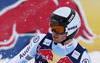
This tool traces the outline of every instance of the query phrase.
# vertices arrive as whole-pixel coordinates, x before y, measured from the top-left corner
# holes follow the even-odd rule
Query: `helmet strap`
[[[78,29],[75,31],[70,35],[66,37],[67,38],[60,43],[63,45],[64,45],[64,44],[67,40],[71,39],[77,34],[78,30]]]
[[[64,45],[64,43],[69,39],[67,38],[60,43],[63,45]],[[58,44],[54,42],[55,46],[56,45]]]
[[[64,45],[64,43],[70,38],[66,37],[67,38],[60,43],[63,45]],[[58,44],[54,42],[55,46],[56,45]]]
[[[61,42],[62,45],[64,45],[64,43],[68,40],[67,36],[66,39]]]
[[[54,42],[55,46],[56,45],[58,44]]]

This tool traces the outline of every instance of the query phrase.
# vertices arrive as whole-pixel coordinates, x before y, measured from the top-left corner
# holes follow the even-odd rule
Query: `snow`
[[[94,52],[90,52],[89,55],[92,61],[92,63],[100,63],[100,51],[92,51]],[[0,63],[5,63],[9,60],[7,59],[3,59],[5,60],[0,60]],[[26,62],[29,63],[34,63],[34,59],[30,60],[32,61]],[[1,55],[0,54],[0,56],[1,56]]]

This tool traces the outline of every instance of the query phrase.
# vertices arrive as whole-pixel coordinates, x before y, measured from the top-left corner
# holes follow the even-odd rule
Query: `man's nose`
[[[54,34],[58,34],[53,30],[52,33]]]

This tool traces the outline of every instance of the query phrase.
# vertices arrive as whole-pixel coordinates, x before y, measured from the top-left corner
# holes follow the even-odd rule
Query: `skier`
[[[25,63],[33,58],[35,58],[35,63],[40,63],[38,62],[45,63],[91,63],[91,60],[88,54],[86,49],[79,44],[74,38],[74,37],[78,32],[79,28],[81,25],[80,17],[79,16],[77,12],[71,8],[67,7],[61,7],[57,9],[52,13],[52,14],[50,18],[49,26],[50,26],[51,33],[43,34],[35,34],[32,39],[31,39],[29,44],[18,54],[7,63]]]

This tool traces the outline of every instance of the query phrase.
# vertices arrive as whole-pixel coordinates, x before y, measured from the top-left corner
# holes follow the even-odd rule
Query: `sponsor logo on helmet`
[[[51,20],[54,22],[59,22],[57,20],[53,19]]]
[[[71,22],[75,15],[73,13],[70,18],[69,17],[68,22]]]
[[[56,22],[55,18],[54,20],[53,18],[52,21]]]

